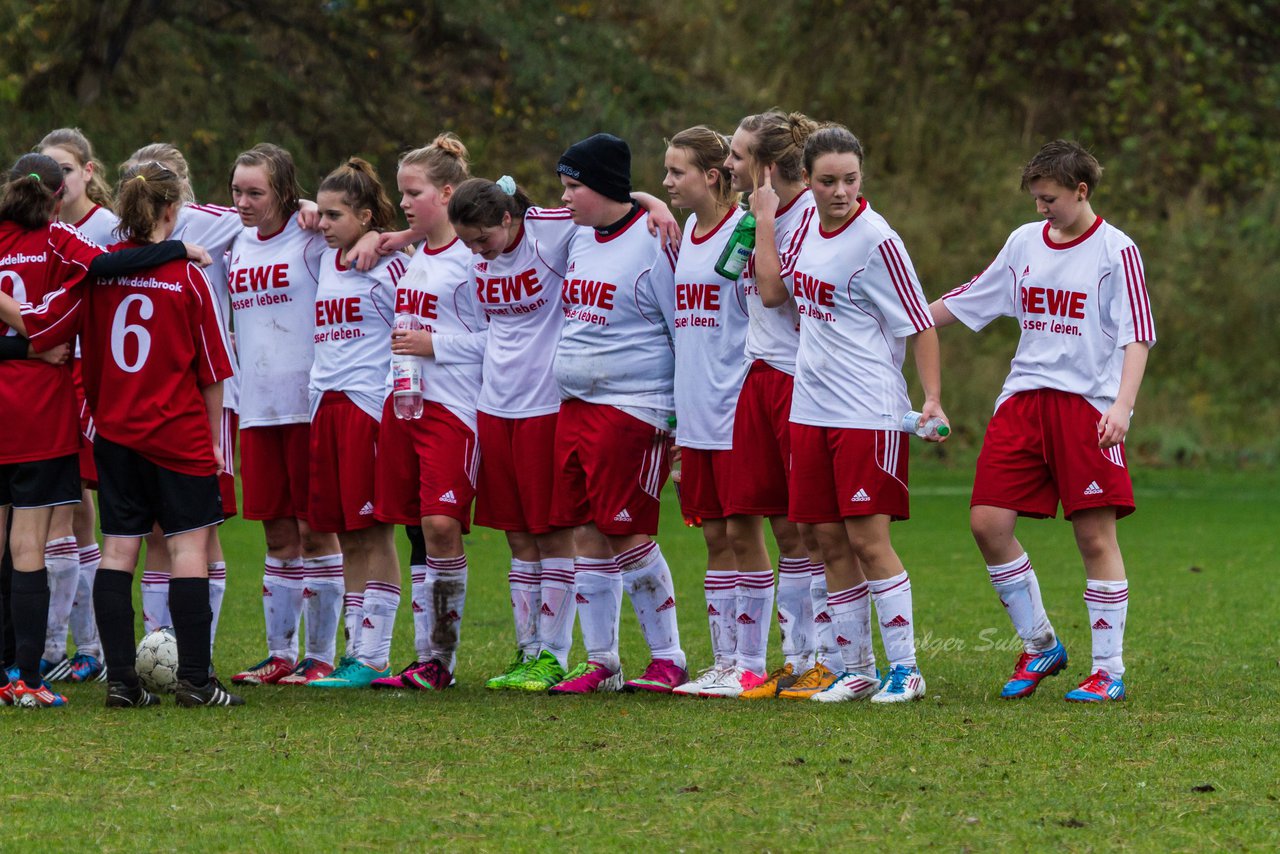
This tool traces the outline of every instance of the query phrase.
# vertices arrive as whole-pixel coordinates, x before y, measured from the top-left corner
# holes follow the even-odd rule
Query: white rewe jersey
[[[102,247],[106,247],[119,242],[124,238],[114,233],[120,219],[109,209],[99,205],[95,205],[79,222],[73,223],[73,227],[80,231],[86,238]]]
[[[790,420],[800,424],[853,429],[898,430],[903,415],[911,408],[902,371],[906,338],[934,326],[919,280],[898,234],[861,198],[856,215],[833,233],[824,233],[816,219],[810,225],[793,268],[792,285],[802,321]]]
[[[776,308],[766,308],[761,300],[755,278],[755,256],[754,251],[743,274],[742,281],[750,313],[750,321],[746,343],[746,356],[749,361],[762,360],[775,368],[788,374],[794,374],[796,370],[796,352],[799,341],[799,317],[794,299]],[[815,213],[815,205],[811,192],[806,188],[785,207],[776,212],[775,219],[775,240],[781,264],[781,277],[789,286],[791,273],[804,233]]]
[[[240,365],[240,427],[247,428],[309,422],[310,410],[308,387],[314,351],[315,301],[321,256],[327,246],[319,233],[300,228],[294,213],[276,233],[264,236],[257,228],[244,228],[231,248],[226,289],[230,293]]]
[[[658,239],[647,231],[648,214],[638,208],[626,225],[606,237],[585,227],[573,236],[562,294],[565,324],[555,358],[555,374],[563,398],[613,406],[661,429],[669,429],[669,418],[674,415],[674,353],[671,335],[674,307],[674,270],[679,250],[661,247]]]
[[[203,270],[219,304],[220,314],[226,324],[231,324],[232,313],[227,283],[227,255],[233,241],[245,229],[235,208],[216,205],[186,204],[179,211],[174,230],[169,238],[203,246],[212,258],[212,264]],[[231,346],[229,327],[223,341],[231,358],[234,374],[223,383],[224,408],[238,411],[239,389],[239,369],[236,348]]]
[[[367,273],[339,265],[339,250],[326,249],[321,259],[321,267],[314,305],[314,359],[310,376],[311,417],[315,414],[324,391],[342,391],[375,421],[380,422],[390,364],[390,335],[394,320],[396,287],[407,268],[409,259],[399,252],[386,257]]]
[[[1118,395],[1124,347],[1134,341],[1155,344],[1156,336],[1141,257],[1133,241],[1099,217],[1086,233],[1067,244],[1050,243],[1048,223],[1029,223],[1015,230],[990,266],[967,284],[945,295],[945,306],[970,329],[979,330],[996,317],[1011,316],[1019,321],[1021,336],[996,407],[1016,392],[1044,388],[1080,394],[1102,413]]]
[[[696,213],[686,222],[674,275],[674,314],[676,438],[679,445],[698,449],[723,450],[731,448],[735,407],[748,367],[744,352],[749,316],[745,293],[736,280],[725,279],[714,270],[720,255],[744,211],[734,206],[714,229],[699,239],[694,234],[697,224]]]
[[[579,231],[568,209],[544,209],[533,207],[524,214],[522,230],[514,245],[491,262],[473,255],[473,278],[476,295],[489,321],[483,368],[483,382],[477,405],[479,412],[511,419],[535,417],[558,412],[561,397],[554,373],[554,358],[564,319],[560,298],[571,238]]]
[[[423,358],[424,399],[442,404],[474,431],[476,427],[476,402],[481,386],[481,365],[485,349],[487,322],[470,281],[473,254],[456,238],[444,247],[431,251],[423,245],[409,262],[407,270],[396,284],[394,314],[409,313],[417,316],[425,329],[431,331],[434,358]],[[387,372],[385,394],[391,394],[392,376]]]

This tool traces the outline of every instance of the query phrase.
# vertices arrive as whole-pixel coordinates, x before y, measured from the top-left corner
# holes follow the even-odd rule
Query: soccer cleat
[[[1001,691],[1001,699],[1015,699],[1027,697],[1034,693],[1042,679],[1058,673],[1066,667],[1068,660],[1066,651],[1061,641],[1057,641],[1051,649],[1038,653],[1023,652],[1019,657],[1014,672]]]
[[[686,669],[677,665],[671,659],[653,659],[640,677],[627,681],[621,689],[626,692],[644,691],[658,693],[672,693],[675,688],[688,681],[688,673]]]
[[[837,679],[837,674],[821,663],[816,664],[807,670],[788,688],[779,691],[777,695],[781,699],[807,700],[817,693],[829,687]]]
[[[694,679],[687,681],[673,689],[672,694],[684,696],[701,696],[702,689],[722,678],[725,672],[733,669],[733,666],[723,667],[713,666],[700,672],[699,676]]]
[[[425,666],[426,662],[414,660],[398,673],[384,677],[377,678],[370,683],[370,687],[376,690],[392,689],[396,690],[416,687],[409,683],[408,678],[411,673]]]
[[[373,681],[379,678],[390,676],[390,667],[379,670],[358,660],[351,660],[350,662],[337,668],[328,676],[311,681],[307,683],[308,687],[327,689],[345,689],[370,687]]]
[[[105,704],[107,708],[136,708],[160,705],[160,698],[139,685],[129,686],[122,682],[109,682],[107,692]]]
[[[82,653],[78,653],[69,660],[66,680],[75,683],[85,683],[104,680],[106,671],[103,662],[94,656]]]
[[[237,706],[244,705],[244,700],[239,696],[228,692],[216,678],[209,678],[204,685],[196,686],[186,680],[181,679],[177,682],[175,690],[175,701],[178,706],[186,707],[219,706]]]
[[[436,660],[432,659],[419,667],[405,674],[405,682],[411,687],[427,691],[437,691],[447,689],[456,683],[446,666]]]
[[[720,671],[720,677],[704,686],[697,696],[704,697],[723,697],[736,698],[745,690],[757,687],[767,679],[766,675],[753,672],[739,666],[730,668]]]
[[[4,685],[0,686],[0,706],[8,706],[13,704],[13,682],[6,682]]]
[[[892,666],[886,675],[879,691],[871,697],[871,703],[882,704],[904,702],[920,699],[925,695],[926,686],[923,677],[918,668],[899,664]]]
[[[61,707],[67,704],[65,696],[53,692],[43,680],[36,688],[28,687],[24,680],[11,681],[13,705],[26,708],[38,708]]]
[[[43,680],[48,678],[48,674],[54,669],[59,667],[67,659],[57,662],[51,662],[41,657],[39,664],[39,672]],[[21,674],[20,669],[16,666],[12,666],[7,669],[6,674],[11,683],[15,683],[21,679]]]
[[[811,701],[831,703],[865,699],[876,693],[881,686],[881,682],[877,674],[865,674],[847,671],[840,674],[834,682],[822,691],[817,693],[810,697]]]
[[[795,684],[799,677],[796,673],[792,664],[786,663],[783,667],[776,669],[769,674],[765,680],[758,685],[739,694],[738,698],[744,700],[767,699],[776,698],[779,692],[788,688]]]
[[[56,663],[49,663],[42,659],[41,662],[41,671],[42,675],[46,681],[66,681],[70,672],[71,659],[65,656]]]
[[[289,675],[281,678],[276,685],[304,685],[316,679],[323,678],[331,674],[335,670],[333,666],[315,658],[307,657],[300,661]]]
[[[534,661],[534,657],[528,656],[521,650],[517,648],[514,659],[501,674],[487,680],[485,684],[486,689],[498,690],[509,689],[524,681],[524,670]]]
[[[522,679],[517,682],[513,680],[509,688],[528,691],[545,691],[562,682],[566,677],[565,671],[552,652],[543,649],[537,657],[527,664],[524,669]]]
[[[269,656],[248,669],[232,676],[231,682],[236,685],[264,685],[275,684],[294,671],[295,665],[282,657],[274,656]]]
[[[1104,670],[1099,670],[1089,676],[1077,688],[1070,691],[1065,695],[1065,700],[1073,702],[1096,702],[1121,701],[1126,698],[1125,687],[1120,677],[1114,677]]]
[[[616,692],[621,689],[623,682],[621,670],[614,671],[597,662],[589,661],[575,667],[560,683],[549,688],[549,693],[556,695],[586,694],[596,692]]]

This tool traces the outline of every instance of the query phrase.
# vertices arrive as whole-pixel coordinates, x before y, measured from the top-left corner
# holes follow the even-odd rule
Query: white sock
[[[263,591],[262,591],[268,655],[294,662],[298,660],[298,640],[305,583],[302,558],[293,558],[283,560],[267,556],[264,563]]]
[[[1037,578],[1027,555],[1023,553],[1016,559],[1004,564],[987,566],[990,580],[1009,616],[1018,635],[1022,639],[1025,653],[1037,653],[1047,651],[1056,644],[1056,636],[1043,605]]]
[[[168,605],[169,583],[169,573],[143,571],[140,586],[143,611],[144,632],[149,633],[162,626],[172,626],[172,621]]]
[[[588,660],[601,664],[614,671],[620,670],[619,641],[619,623],[623,587],[620,569],[613,558],[596,559],[579,557],[575,562],[575,581],[577,610]]]
[[[304,585],[303,598],[306,617],[306,656],[330,665],[335,664],[336,656],[337,634],[343,615],[344,580],[343,575],[344,561],[341,553],[303,559]]]
[[[428,612],[431,616],[428,635],[430,656],[446,665],[451,674],[456,670],[456,657],[467,589],[468,564],[466,555],[450,558],[427,558],[426,588],[427,592]]]
[[[210,630],[210,643],[211,655],[215,644],[220,613],[226,590],[226,561],[217,561],[208,563],[209,596],[212,619]]]
[[[813,621],[814,613],[811,593],[810,564],[808,558],[780,558],[778,564],[778,579],[776,595],[777,615],[781,639],[781,647],[785,663],[791,664],[797,674],[806,669],[813,658],[815,637]]]
[[[540,586],[536,636],[540,643],[540,650],[550,651],[560,664],[567,669],[575,615],[577,611],[575,595],[574,562],[572,558],[544,558],[541,562]]]
[[[767,644],[774,597],[774,574],[772,569],[739,573],[736,585],[737,643],[736,662],[738,666],[757,674],[764,672],[767,653]]]
[[[345,593],[343,598],[344,614],[344,632],[345,642],[344,657],[352,659],[357,657],[363,631],[364,594],[360,593]]]
[[[47,541],[45,548],[45,562],[50,593],[48,612],[46,616],[46,638],[43,659],[56,663],[66,657],[67,636],[72,608],[78,584],[79,566],[78,551],[74,536]]]
[[[728,668],[735,665],[737,652],[736,593],[737,571],[717,571],[707,570],[704,582],[704,588],[715,668]]]
[[[653,659],[670,660],[683,669],[687,663],[680,641],[674,585],[669,567],[657,542],[651,541],[625,552],[617,558],[622,574],[623,586],[630,600]]]
[[[890,666],[901,665],[912,667],[916,665],[911,586],[906,571],[888,579],[868,581],[881,630],[882,639]]]
[[[517,646],[526,658],[536,656],[540,650],[539,632],[541,597],[541,580],[542,564],[536,561],[530,562],[512,558],[508,578],[515,625],[516,640]]]
[[[1104,670],[1113,677],[1122,677],[1125,670],[1123,662],[1123,638],[1127,617],[1128,595],[1128,580],[1114,582],[1089,580],[1084,595],[1091,627],[1093,664],[1092,671]]]
[[[824,610],[830,615],[837,648],[840,652],[839,665],[843,671],[869,675],[877,673],[870,622],[870,601],[868,584],[864,582],[848,589],[829,594],[827,606]]]
[[[411,565],[411,610],[413,615],[415,660],[419,662],[427,662],[430,657],[430,603],[426,588],[426,580],[427,568],[425,563]]]
[[[78,652],[102,659],[102,652],[93,607],[92,592],[94,580],[101,558],[99,546],[95,543],[78,550],[79,570],[76,594],[70,618],[70,631]]]
[[[395,615],[400,603],[401,591],[398,585],[385,582],[368,581],[365,588],[363,614],[357,656],[361,662],[380,670],[388,667],[390,650],[393,635]]]
[[[828,589],[825,573],[825,563],[810,563],[810,593],[812,604],[814,627],[814,661],[836,671],[843,667],[842,653],[836,639],[836,634],[828,603]]]

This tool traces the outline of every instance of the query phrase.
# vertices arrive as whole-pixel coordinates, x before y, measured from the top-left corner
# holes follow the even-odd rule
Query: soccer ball
[[[144,637],[137,648],[135,670],[143,686],[152,692],[173,693],[177,681],[178,657],[176,636],[171,626],[165,626],[156,629]]]

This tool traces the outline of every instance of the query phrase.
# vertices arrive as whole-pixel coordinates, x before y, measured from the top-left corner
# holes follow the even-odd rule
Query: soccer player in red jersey
[[[1060,505],[1072,525],[1087,577],[1084,595],[1092,636],[1092,666],[1086,680],[1065,695],[1069,701],[1106,703],[1125,699],[1123,644],[1129,588],[1116,533],[1116,520],[1134,511],[1133,492],[1123,444],[1155,334],[1142,260],[1134,241],[1094,212],[1091,203],[1103,171],[1097,160],[1077,143],[1058,139],[1043,146],[1022,172],[1022,189],[1030,193],[1043,220],[1018,227],[986,271],[929,306],[939,326],[959,321],[977,331],[1000,315],[1018,319],[1022,334],[984,439],[971,500],[971,529],[987,565],[988,575],[1025,647],[1000,696],[1012,699],[1032,695],[1041,680],[1066,668],[1068,654],[1048,619],[1031,562],[1014,533],[1017,517],[1051,518]]]

